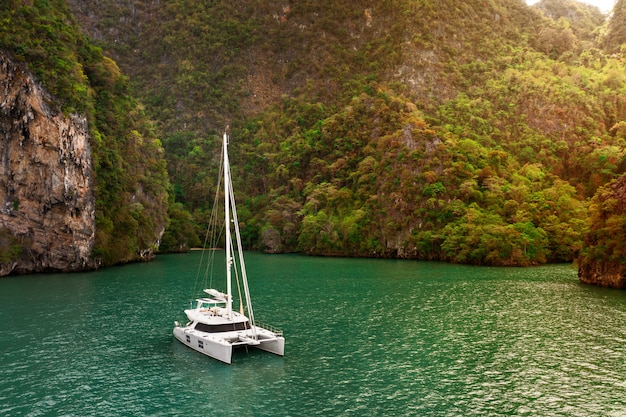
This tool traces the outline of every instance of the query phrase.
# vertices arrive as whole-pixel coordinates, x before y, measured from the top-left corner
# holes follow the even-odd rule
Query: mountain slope
[[[200,220],[212,193],[219,132],[228,124],[234,129],[233,161],[241,160],[242,215],[248,244],[272,251],[300,250],[307,253],[413,257],[502,265],[523,265],[571,259],[580,251],[585,230],[586,200],[600,186],[625,171],[623,141],[610,129],[626,117],[626,89],[623,60],[607,56],[594,46],[594,32],[586,23],[598,21],[598,16],[583,7],[583,20],[556,21],[516,0],[429,1],[392,0],[384,3],[368,1],[287,4],[273,1],[231,2],[122,2],[110,0],[93,9],[91,2],[70,2],[80,22],[121,64],[161,130],[176,198]],[[117,16],[110,31],[108,17]]]
[[[610,53],[619,53],[624,54],[624,44],[626,44],[626,25],[623,23],[626,22],[626,1],[622,0],[617,0],[615,4],[604,35],[602,39],[602,44],[605,50]]]

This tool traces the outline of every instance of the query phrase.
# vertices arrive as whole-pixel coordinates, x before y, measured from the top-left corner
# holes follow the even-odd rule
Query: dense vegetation
[[[612,15],[608,25],[607,25],[605,34],[601,39],[602,46],[607,53],[621,54],[622,59],[626,50],[624,46],[626,42],[626,25],[623,23],[626,22],[626,3],[622,0],[617,0],[611,14]]]
[[[130,77],[133,91],[140,97],[162,140],[176,204],[169,206],[170,227],[163,238],[162,250],[176,250],[195,244],[214,191],[220,132],[231,124],[242,221],[247,245],[275,252],[296,250],[313,254],[410,257],[492,265],[527,265],[572,260],[580,252],[588,225],[588,201],[601,186],[625,173],[624,137],[617,126],[626,120],[626,71],[622,45],[626,42],[626,1],[619,0],[609,21],[596,9],[568,0],[543,0],[532,9],[519,0],[409,0],[333,2],[302,1],[296,3],[254,0],[245,2],[171,0],[167,2],[103,0],[67,0],[84,31],[112,56]]]
[[[91,136],[92,158],[95,173],[96,219],[97,227],[94,257],[106,265],[138,259],[154,250],[166,221],[168,179],[162,147],[152,126],[147,122],[142,109],[129,93],[128,81],[121,73],[116,63],[103,55],[101,48],[94,45],[79,29],[64,0],[36,0],[32,1],[8,0],[0,4],[0,48],[8,51],[18,60],[27,62],[30,69],[54,96],[65,113],[79,112],[88,116]],[[2,241],[11,241],[5,236]]]
[[[606,271],[614,267],[619,271],[623,271],[626,264],[626,259],[624,255],[626,251],[626,242],[624,238],[624,231],[626,227],[626,178],[624,176],[600,188],[592,200],[590,207],[591,229],[585,239],[585,248],[578,260],[580,268],[593,264],[605,264]],[[622,126],[622,134],[626,134],[626,126]]]
[[[523,265],[570,259],[579,248],[586,212],[584,205],[577,197],[575,188],[548,171],[539,163],[521,163],[504,150],[487,148],[475,139],[461,136],[429,125],[412,102],[391,92],[372,87],[373,91],[353,98],[347,106],[320,121],[311,129],[301,130],[289,113],[304,110],[295,103],[286,102],[277,117],[287,116],[266,125],[265,120],[248,125],[249,135],[260,140],[248,153],[246,171],[258,173],[256,182],[247,184],[253,189],[265,189],[264,193],[247,202],[255,215],[246,224],[248,233],[257,232],[251,239],[274,251],[277,245],[317,254],[346,254],[362,256],[394,256],[452,260],[456,262]],[[283,136],[272,131],[267,125],[280,129],[289,124],[292,130]],[[365,125],[370,128],[366,131],[358,128]]]
[[[161,128],[177,200],[201,222],[213,189],[219,131],[228,123],[233,124],[235,160],[239,161],[246,240],[249,245],[271,251],[299,250],[307,253],[367,256],[398,256],[505,265],[524,265],[572,259],[580,250],[586,227],[586,202],[598,187],[624,172],[623,140],[610,129],[626,116],[624,63],[620,55],[611,57],[599,48],[610,37],[619,43],[616,17],[606,25],[599,10],[566,0],[543,0],[534,10],[516,1],[463,2],[393,1],[380,4],[366,1],[290,4],[254,1],[244,4],[173,1],[164,6],[151,6],[151,2],[136,2],[131,11],[121,2],[110,0],[108,16],[119,17],[116,35],[108,38],[101,19],[82,23],[127,69]]]

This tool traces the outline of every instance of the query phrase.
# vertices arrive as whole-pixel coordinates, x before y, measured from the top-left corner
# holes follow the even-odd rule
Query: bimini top
[[[198,302],[198,306],[205,305],[213,306],[223,304],[227,303],[226,302],[226,300],[222,300],[207,298],[199,298],[195,300]]]
[[[220,302],[226,302],[228,299],[228,295],[224,293],[218,291],[214,289],[204,289],[204,292],[213,297],[213,301]]]

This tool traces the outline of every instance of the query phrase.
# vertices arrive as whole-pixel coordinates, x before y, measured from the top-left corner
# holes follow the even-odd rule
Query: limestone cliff
[[[579,269],[578,275],[581,282],[588,284],[596,285],[613,288],[626,288],[626,271],[623,265],[617,262],[608,263],[595,261],[595,262],[587,263]]]
[[[7,240],[22,247],[11,256],[4,253],[0,260],[0,274],[52,271],[72,271],[96,268],[91,256],[95,233],[95,201],[92,191],[92,172],[88,124],[85,117],[76,115],[64,115],[45,91],[22,64],[15,63],[10,57],[0,51],[0,226],[3,242],[2,251],[6,252]]]

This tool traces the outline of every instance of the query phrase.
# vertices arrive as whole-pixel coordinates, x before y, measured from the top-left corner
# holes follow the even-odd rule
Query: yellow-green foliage
[[[626,181],[626,174],[622,176],[599,188],[597,192],[591,201],[589,212],[590,231],[585,238],[585,248],[578,260],[580,269],[598,262],[604,262],[614,265],[626,262]],[[620,122],[614,126],[611,132],[619,139],[626,140],[626,122]],[[618,150],[623,152],[623,146]]]
[[[626,0],[617,0],[615,4],[605,32],[602,41],[603,46],[609,53],[618,53],[623,57],[626,52]]]
[[[574,188],[551,173],[540,163],[520,165],[507,151],[487,149],[474,140],[428,125],[410,100],[372,84],[373,94],[362,93],[345,107],[307,129],[292,123],[291,131],[280,134],[270,129],[283,125],[266,120],[247,127],[251,137],[285,138],[260,142],[241,155],[252,165],[247,168],[262,177],[266,195],[256,199],[253,219],[245,219],[260,230],[267,224],[281,233],[283,244],[312,254],[346,254],[358,256],[402,256],[499,265],[528,265],[572,258],[580,248],[586,211]],[[283,112],[301,111],[303,105],[289,101],[283,104]],[[285,228],[295,220],[301,226]]]
[[[625,264],[626,244],[624,238],[624,230],[626,230],[626,219],[624,207],[624,176],[599,189],[592,201],[590,207],[590,230],[585,239],[585,248],[578,260],[580,269],[589,264],[596,262],[604,262],[610,264]]]

